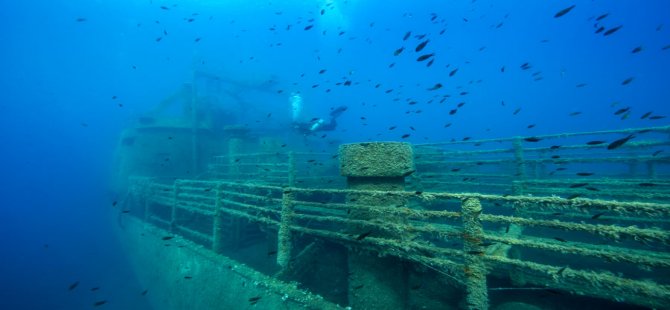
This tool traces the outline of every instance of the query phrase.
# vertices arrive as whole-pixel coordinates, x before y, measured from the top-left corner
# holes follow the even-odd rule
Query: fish
[[[141,291],[141,296],[144,296],[148,293],[148,289],[144,290],[142,293]]]
[[[554,15],[554,18],[558,18],[563,16],[571,11],[577,5],[572,5],[559,11]]]
[[[573,194],[571,195],[566,198],[567,200],[571,200],[577,198],[581,196],[580,194]]]
[[[277,251],[275,250],[271,251],[270,251],[266,254],[269,256],[271,256],[277,254]]]
[[[441,88],[444,86],[440,83],[436,83],[435,85],[430,88],[429,88],[426,90],[433,91]]]
[[[594,33],[596,34],[600,33],[605,30],[605,27],[603,26],[599,27]]]
[[[99,287],[93,287],[89,290],[93,292],[93,291],[97,291],[101,288]]]
[[[645,182],[637,184],[642,187],[650,187],[657,186],[655,185],[657,184],[648,182]]]
[[[415,47],[415,51],[418,52],[419,52],[424,49],[427,44],[428,44],[430,40],[428,39],[420,43]]]
[[[585,144],[589,145],[598,145],[606,143],[606,141],[598,140],[592,140],[594,141],[590,141]]]
[[[619,115],[626,112],[630,110],[630,107],[624,107],[626,108],[622,108],[618,110],[613,114],[615,115]]]
[[[432,59],[431,59],[427,62],[426,67],[430,67],[434,62],[434,58]]]
[[[603,33],[603,36],[608,36],[616,32],[624,26],[621,25],[619,26],[617,26],[608,30]]]
[[[450,110],[449,114],[452,115],[456,114],[458,110],[457,109],[453,109],[451,110]]]
[[[468,251],[465,253],[472,255],[483,255],[484,253],[484,251],[476,250],[471,250],[473,251]]]
[[[588,185],[588,183],[576,183],[569,186],[571,188],[577,188],[582,187]]]
[[[553,145],[549,148],[552,150],[558,149],[562,146],[558,145]]]
[[[393,130],[397,128],[397,126],[392,126],[387,129],[389,130]]]
[[[653,112],[654,111],[649,111],[651,112],[648,112],[644,114],[640,117],[640,119],[644,119],[650,116]]]
[[[449,77],[451,77],[455,75],[458,70],[458,68],[457,68],[453,70],[449,73]]]
[[[598,191],[600,190],[594,187],[584,187],[588,190],[593,191]]]
[[[523,139],[525,140],[523,141],[532,142],[538,142],[542,140],[541,138],[535,137],[528,137]]]
[[[399,47],[401,48],[396,49],[393,54],[395,55],[393,56],[397,56],[399,55],[403,52],[405,48],[403,47]]]
[[[565,266],[561,268],[556,272],[557,275],[561,275],[565,270],[567,267],[568,266]]]
[[[490,246],[496,243],[494,242],[487,241],[480,243],[479,246],[486,247]]]
[[[80,17],[76,19],[76,22],[83,22],[87,21],[87,19],[82,17]]]
[[[595,173],[587,172],[579,172],[575,174],[578,176],[590,176],[594,174]]]
[[[430,54],[426,54],[419,56],[416,60],[416,61],[421,62],[426,60],[434,56],[436,54],[432,53],[428,53]]]
[[[357,290],[362,288],[365,286],[362,284],[357,286],[351,287],[355,290]]]
[[[106,304],[108,302],[105,300],[99,300],[101,301],[97,301],[93,303],[93,306],[96,307]]]
[[[568,242],[564,239],[559,237],[554,237],[552,238],[560,242]]]
[[[656,120],[665,118],[665,116],[656,115],[654,116],[649,117],[650,120]]]
[[[616,140],[609,144],[607,147],[608,150],[612,150],[617,148],[623,145],[631,139],[635,137],[633,134],[631,134],[626,137]]]
[[[513,115],[517,115],[521,110],[521,108],[517,108],[513,113]]]
[[[658,155],[664,151],[662,150],[659,150],[655,151],[653,154],[652,152],[652,157],[654,157]]]
[[[315,25],[309,25],[305,27],[304,28],[305,31],[312,29],[314,26]]]
[[[73,283],[68,287],[69,292],[70,291],[71,291],[75,289],[79,284],[81,282],[77,281]]]
[[[167,236],[160,238],[164,241],[170,240],[174,238],[173,236]]]
[[[262,297],[263,296],[255,296],[257,297],[252,297],[247,300],[252,304],[252,305],[257,303]]]
[[[406,41],[411,35],[411,31],[409,31],[404,35],[403,40],[404,41]]]
[[[184,276],[184,279],[188,279],[186,280],[191,279],[192,279],[192,276]]]
[[[637,53],[643,50],[642,46],[638,46],[634,48],[631,52],[632,53]]]
[[[599,16],[594,20],[599,21],[605,18],[610,14],[608,13],[604,13],[606,14],[603,14]]]
[[[509,233],[510,228],[511,224],[509,222],[507,226],[506,225],[505,233]]]
[[[368,231],[368,232],[363,233],[359,235],[355,238],[358,241],[360,241],[364,239],[372,233],[372,231]]]
[[[410,137],[410,134],[405,134],[401,136],[402,139],[406,139],[406,138]]]
[[[596,214],[591,217],[591,219],[595,220],[599,218],[603,215],[607,213],[606,210],[605,212],[601,212]]]
[[[621,85],[627,85],[633,81],[634,79],[634,77],[631,77],[627,78],[621,82]]]

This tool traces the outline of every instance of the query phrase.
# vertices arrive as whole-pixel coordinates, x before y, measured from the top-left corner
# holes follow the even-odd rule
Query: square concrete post
[[[344,144],[339,148],[340,167],[341,175],[347,177],[347,188],[355,190],[368,190],[391,191],[404,190],[405,184],[404,178],[414,172],[413,152],[410,144],[391,142]],[[348,293],[350,306],[355,309],[405,309],[407,305],[407,277],[408,273],[401,260],[395,257],[380,257],[375,253],[351,246],[348,255],[348,260],[350,276]],[[350,194],[346,202],[357,205],[392,208],[404,205],[404,198],[391,195],[374,195]],[[349,213],[350,219],[363,220],[377,220],[383,222],[395,222],[402,223],[405,219],[394,215],[382,216],[362,209],[352,209]],[[352,235],[359,236],[364,235],[381,238],[400,238],[386,231],[360,225],[351,225],[348,230]]]

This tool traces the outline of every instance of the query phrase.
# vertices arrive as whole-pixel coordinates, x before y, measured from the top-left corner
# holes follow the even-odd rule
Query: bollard
[[[470,198],[464,200],[461,205],[464,234],[463,235],[464,265],[464,272],[466,288],[466,304],[468,309],[484,310],[488,309],[488,300],[486,276],[487,272],[482,256],[485,249],[481,246],[483,231],[482,225],[478,218],[482,211],[481,205],[478,199]]]
[[[413,152],[410,144],[391,142],[342,144],[339,149],[340,173],[347,178],[347,188],[354,190],[377,190],[381,191],[404,190],[405,184],[405,177],[414,172]],[[407,309],[407,277],[408,273],[401,260],[395,257],[380,257],[375,253],[353,246],[348,251],[349,279],[348,293],[350,306],[355,309]],[[404,205],[404,199],[390,195],[377,195],[349,194],[347,203],[370,206],[391,208]],[[359,220],[369,220],[373,219],[384,222],[403,222],[404,218],[392,215],[384,216],[375,215],[362,209],[350,209],[349,218]],[[370,237],[399,239],[403,236],[392,236],[387,232],[357,225],[349,225],[350,235],[359,236],[365,234]]]

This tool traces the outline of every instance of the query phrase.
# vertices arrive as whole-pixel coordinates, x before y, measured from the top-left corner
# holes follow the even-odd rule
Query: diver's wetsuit
[[[320,131],[332,131],[336,129],[337,125],[336,119],[345,111],[347,110],[347,106],[339,106],[329,113],[330,117],[329,122],[326,122],[322,119],[316,119],[310,122],[302,123],[296,123],[294,126],[298,131],[304,134],[309,134]]]

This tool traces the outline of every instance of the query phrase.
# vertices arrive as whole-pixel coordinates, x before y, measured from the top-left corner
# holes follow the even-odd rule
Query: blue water
[[[115,149],[121,129],[192,79],[194,69],[211,73],[251,86],[239,95],[245,99],[230,106],[240,122],[255,128],[290,129],[288,96],[299,91],[305,103],[303,118],[326,117],[330,108],[345,105],[349,108],[340,118],[338,130],[328,134],[339,141],[402,140],[417,143],[460,139],[464,137],[482,138],[667,125],[670,118],[640,119],[644,113],[670,117],[670,3],[666,1],[375,1],[115,1],[3,1],[0,13],[0,163],[2,167],[0,233],[0,309],[89,309],[96,300],[107,300],[106,308],[149,309],[127,258],[112,231],[117,219],[110,206],[117,197],[109,189]],[[415,58],[434,52],[434,63],[429,67]],[[557,19],[553,15],[574,3],[576,8]],[[630,106],[630,114],[624,119],[613,112]],[[413,51],[425,38],[431,40],[422,52]],[[602,33],[622,24],[619,30],[605,37]],[[270,85],[261,92],[253,85]],[[526,62],[532,67],[526,71],[519,67]],[[405,50],[397,56],[392,53],[403,46]],[[68,287],[79,280],[79,286],[70,291]],[[454,115],[448,112],[464,102]],[[593,33],[602,25],[606,30],[598,34]],[[335,85],[351,80],[352,86]],[[606,17],[596,23],[595,18],[607,13]],[[430,91],[437,82],[444,87]]]

